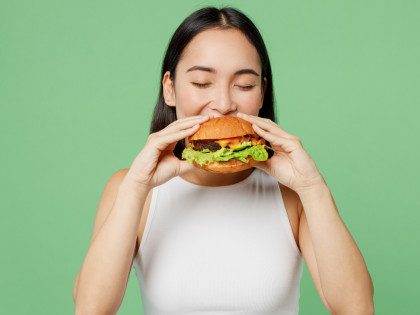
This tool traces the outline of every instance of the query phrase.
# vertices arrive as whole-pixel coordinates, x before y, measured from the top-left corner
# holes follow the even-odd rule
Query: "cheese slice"
[[[221,140],[216,140],[215,143],[217,143],[223,148],[230,144],[231,140],[229,139],[225,139]]]
[[[266,140],[262,139],[252,138],[249,136],[245,136],[241,137],[231,138],[225,139],[215,140],[215,143],[217,143],[223,148],[227,146],[232,150],[234,150],[241,147],[250,141],[252,145],[264,144]]]

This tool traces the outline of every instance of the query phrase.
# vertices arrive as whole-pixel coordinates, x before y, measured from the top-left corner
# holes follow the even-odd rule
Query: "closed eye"
[[[237,86],[241,89],[247,90],[251,90],[254,86],[253,85],[245,86],[239,86],[239,85]]]
[[[209,83],[204,83],[192,82],[192,84],[200,88],[204,88],[209,86],[211,84]],[[255,86],[253,85],[249,85],[247,86],[235,85],[241,89],[246,90],[250,90]]]
[[[200,88],[202,88],[206,87],[210,85],[210,83],[202,83],[192,82],[192,84]]]

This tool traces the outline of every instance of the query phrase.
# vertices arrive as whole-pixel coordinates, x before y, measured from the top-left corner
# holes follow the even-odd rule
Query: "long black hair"
[[[162,82],[165,72],[170,71],[170,78],[174,83],[176,74],[176,68],[183,50],[195,36],[201,32],[211,28],[226,29],[236,29],[242,32],[253,46],[256,48],[260,58],[262,70],[261,80],[264,87],[264,78],[267,78],[267,83],[262,106],[259,112],[259,117],[268,118],[275,121],[274,100],[271,66],[266,48],[264,42],[260,33],[251,20],[239,10],[227,7],[220,9],[213,7],[206,7],[192,13],[183,21],[174,33],[167,48],[161,70],[161,82]],[[161,130],[177,119],[175,107],[171,107],[166,104],[163,93],[163,88],[161,84],[158,99],[154,111],[150,129],[150,134]],[[180,140],[177,144],[174,152],[176,156],[180,157],[180,154],[185,147],[184,140]]]

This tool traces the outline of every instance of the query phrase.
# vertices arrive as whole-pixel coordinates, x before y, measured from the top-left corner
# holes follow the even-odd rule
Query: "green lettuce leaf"
[[[265,149],[265,145],[258,145],[254,146],[248,146],[239,150],[235,150],[233,151],[227,148],[223,148],[217,151],[213,152],[207,149],[200,151],[196,151],[191,147],[184,149],[182,153],[182,158],[186,160],[188,163],[192,164],[194,161],[201,166],[211,162],[218,161],[227,161],[231,159],[236,159],[248,163],[247,158],[249,155],[255,160],[260,161],[264,161],[268,159],[268,154]]]

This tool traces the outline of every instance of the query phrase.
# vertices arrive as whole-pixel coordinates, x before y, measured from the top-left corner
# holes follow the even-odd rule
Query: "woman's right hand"
[[[193,169],[193,165],[189,164],[184,160],[179,160],[173,153],[175,146],[178,141],[187,137],[193,134],[199,129],[199,125],[210,118],[207,116],[193,116],[174,121],[165,128],[157,132],[150,134],[143,149],[134,160],[127,174],[127,178],[135,181],[135,183],[149,189],[162,184],[174,177]]]

